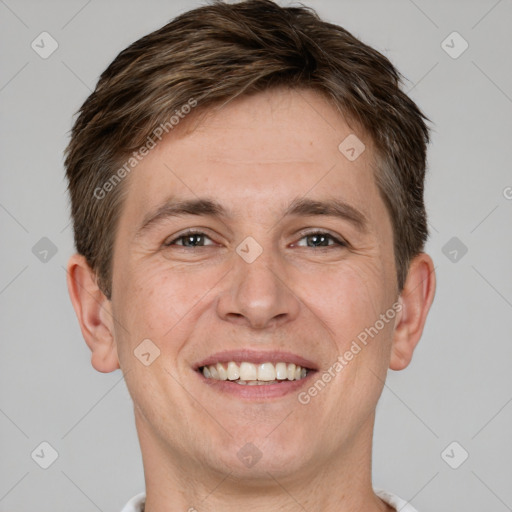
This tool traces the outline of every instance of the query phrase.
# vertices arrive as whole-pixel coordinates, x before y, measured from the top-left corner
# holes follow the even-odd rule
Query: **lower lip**
[[[250,400],[261,400],[281,397],[296,392],[307,384],[316,371],[310,370],[304,379],[290,381],[286,380],[275,384],[251,385],[243,385],[239,384],[234,381],[224,380],[218,380],[204,377],[202,373],[198,371],[195,372],[203,382],[219,392],[229,394],[238,398]]]

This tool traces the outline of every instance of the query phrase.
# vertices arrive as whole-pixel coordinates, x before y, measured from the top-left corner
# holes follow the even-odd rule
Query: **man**
[[[283,8],[268,0],[251,0],[234,4],[215,3],[186,13],[122,51],[101,76],[96,89],[81,108],[65,157],[77,251],[69,261],[67,286],[96,370],[109,373],[121,367],[133,402],[145,473],[146,492],[132,498],[123,511],[286,511],[413,511],[412,507],[395,495],[372,489],[371,451],[375,409],[389,368],[399,371],[409,364],[434,296],[435,280],[432,260],[423,250],[427,234],[423,189],[428,132],[422,112],[399,88],[399,75],[387,59],[339,27],[322,21],[308,8]]]

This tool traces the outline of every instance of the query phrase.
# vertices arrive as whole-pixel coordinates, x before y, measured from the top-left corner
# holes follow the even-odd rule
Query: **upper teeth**
[[[212,365],[204,366],[202,370],[203,374],[206,378],[210,378],[218,380],[226,380],[237,381],[240,383],[255,381],[269,382],[279,380],[298,380],[304,378],[307,374],[306,368],[290,363],[279,362],[275,364],[268,362],[257,365],[249,362],[242,362],[239,364],[232,361],[226,365],[219,363]]]

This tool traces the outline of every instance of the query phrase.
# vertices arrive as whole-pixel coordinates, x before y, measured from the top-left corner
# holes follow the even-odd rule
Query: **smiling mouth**
[[[300,380],[304,379],[311,370],[293,363],[279,362],[275,364],[270,362],[258,364],[244,361],[240,362],[231,361],[226,363],[218,363],[199,367],[198,371],[202,373],[205,378],[220,381],[231,381],[238,384],[251,386],[258,385],[267,385]]]

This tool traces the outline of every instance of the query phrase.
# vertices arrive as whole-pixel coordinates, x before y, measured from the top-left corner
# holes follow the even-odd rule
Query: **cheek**
[[[342,266],[327,268],[321,273],[310,273],[306,276],[301,275],[301,294],[316,316],[323,321],[342,344],[351,339],[367,326],[372,325],[375,321],[391,304],[387,304],[391,299],[386,282],[386,273],[380,264],[373,258],[369,258],[364,264],[347,261]]]
[[[177,266],[155,258],[154,261],[148,261],[126,268],[119,274],[123,276],[118,286],[119,293],[118,308],[119,317],[129,328],[131,338],[140,339],[147,337],[162,341],[172,335],[170,332],[178,330],[174,327],[179,324],[180,331],[188,325],[187,319],[192,320],[194,308],[206,299],[205,294],[214,288],[220,276],[219,269],[209,268],[202,269],[196,268],[192,273],[187,266]]]

